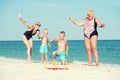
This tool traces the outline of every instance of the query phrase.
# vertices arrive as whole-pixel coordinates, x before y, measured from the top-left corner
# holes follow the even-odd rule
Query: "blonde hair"
[[[88,9],[87,14],[94,14],[94,10],[92,9]]]
[[[60,34],[64,34],[65,37],[65,32],[63,31],[61,31]]]
[[[44,29],[43,32],[46,31],[48,31],[48,29]]]

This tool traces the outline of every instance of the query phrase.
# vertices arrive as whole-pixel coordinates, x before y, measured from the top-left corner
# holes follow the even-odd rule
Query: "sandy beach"
[[[0,80],[120,80],[120,65],[101,64],[100,65],[99,67],[92,66],[90,67],[86,65],[83,63],[69,63],[68,68],[68,70],[49,70],[44,68],[43,64],[42,64],[38,62],[34,62],[30,64],[26,63],[26,61],[24,60],[11,59],[2,57],[0,57]],[[51,64],[47,64],[46,68],[55,67]],[[58,68],[62,67],[64,66],[58,65],[57,66]]]

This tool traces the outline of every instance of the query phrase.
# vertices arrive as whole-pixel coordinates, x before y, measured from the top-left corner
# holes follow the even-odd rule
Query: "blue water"
[[[120,66],[120,40],[99,40],[98,43],[99,60],[100,63],[109,64],[119,64]],[[13,58],[18,59],[22,59],[26,60],[27,55],[26,54],[26,47],[23,43],[22,41],[0,41],[0,57]],[[82,40],[70,40],[68,41],[69,47],[69,52],[68,59],[66,59],[70,62],[78,61],[83,62],[87,62],[87,57],[85,48],[84,43],[84,41]],[[39,48],[41,44],[41,41],[34,41],[33,44],[34,45],[33,48],[32,59],[35,61],[40,61],[41,59],[41,54],[39,52]],[[53,42],[51,42],[51,47],[49,49],[49,53],[47,54],[51,55],[54,50],[57,50],[57,43]],[[93,63],[94,61],[94,56],[93,58]],[[51,60],[50,57],[49,60]]]

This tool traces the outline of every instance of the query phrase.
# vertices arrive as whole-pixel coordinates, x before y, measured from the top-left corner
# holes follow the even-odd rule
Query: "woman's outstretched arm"
[[[100,28],[104,28],[102,27],[106,26],[102,23],[100,21],[97,17],[95,20],[97,24]]]
[[[73,23],[78,26],[83,26],[85,22],[84,18],[83,20],[79,22],[71,17],[69,17],[69,20]]]
[[[40,35],[40,30],[38,31],[37,32],[38,39],[42,38]]]
[[[52,39],[54,40],[49,40],[49,42],[58,42],[58,40],[56,39]]]
[[[33,27],[25,21],[22,17],[20,13],[18,15],[19,20],[26,26],[30,29]]]

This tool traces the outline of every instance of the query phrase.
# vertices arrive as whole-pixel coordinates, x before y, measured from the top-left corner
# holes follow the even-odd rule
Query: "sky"
[[[49,33],[48,35],[49,39],[55,39],[59,38],[59,32],[61,31],[65,31],[66,33],[66,39],[71,40],[83,40],[83,28],[85,27],[79,27],[71,23],[68,19],[70,16],[79,21],[83,20],[82,19],[87,17],[87,13],[86,13],[88,9],[93,9],[94,11],[95,17],[97,18],[106,25],[104,28],[98,28],[99,37],[97,38],[100,40],[120,40],[120,0],[0,0],[0,29],[1,27],[0,34],[0,41],[7,40],[22,40],[22,36],[23,34],[27,29],[27,27],[22,24],[18,18],[18,13],[20,13],[22,14],[22,18],[28,22],[29,24],[33,24],[38,21],[40,21],[42,26],[41,25],[40,31],[41,29],[41,34],[42,36],[43,29],[46,28],[48,29]],[[33,40],[38,40],[37,35],[33,37]]]

